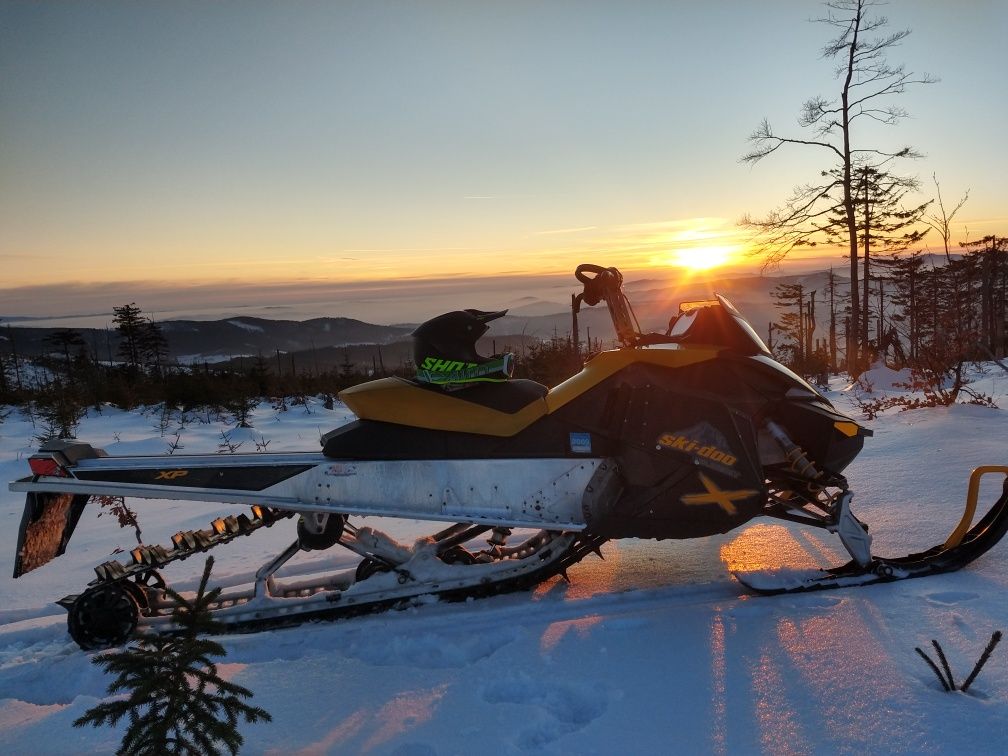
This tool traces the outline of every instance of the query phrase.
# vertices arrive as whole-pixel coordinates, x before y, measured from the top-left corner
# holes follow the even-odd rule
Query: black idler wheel
[[[383,562],[370,557],[365,557],[358,565],[355,572],[355,581],[360,582],[365,580],[377,573],[382,572],[388,572],[392,569]]]
[[[321,533],[313,533],[308,530],[303,517],[299,517],[297,524],[297,531],[298,541],[301,549],[306,551],[325,550],[336,544],[342,536],[346,519],[345,515],[333,513],[329,516]]]
[[[84,650],[107,648],[125,643],[136,628],[139,620],[139,605],[131,590],[116,582],[94,586],[88,589],[75,600],[68,612],[68,632],[75,642]]]
[[[460,545],[456,545],[446,550],[440,554],[441,560],[447,564],[453,564],[470,565],[478,563],[476,557],[469,551]]]

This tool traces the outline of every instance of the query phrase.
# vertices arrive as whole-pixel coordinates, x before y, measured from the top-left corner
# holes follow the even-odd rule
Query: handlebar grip
[[[594,264],[579,264],[575,271],[575,276],[577,280],[584,284],[588,284],[598,276],[608,271],[608,269]],[[590,278],[585,273],[592,273],[596,274]]]

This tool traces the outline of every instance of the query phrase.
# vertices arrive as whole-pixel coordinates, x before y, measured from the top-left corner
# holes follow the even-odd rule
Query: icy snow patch
[[[500,649],[514,641],[520,632],[510,625],[499,629],[467,635],[450,644],[445,644],[443,636],[439,633],[427,632],[416,634],[374,637],[370,634],[350,641],[345,649],[346,655],[376,666],[395,666],[406,665],[428,669],[461,668],[491,656]]]
[[[907,368],[897,371],[890,368],[881,362],[876,362],[869,369],[862,373],[857,381],[847,386],[844,390],[849,391],[857,388],[868,393],[874,393],[880,391],[898,391],[905,390],[905,386],[900,384],[908,384],[912,380],[911,371]]]
[[[242,322],[237,320],[228,320],[226,322],[234,326],[250,332],[262,332],[264,331],[263,327],[247,323]]]

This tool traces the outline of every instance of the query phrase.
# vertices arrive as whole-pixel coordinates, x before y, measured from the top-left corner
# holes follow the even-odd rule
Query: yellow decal
[[[188,475],[188,470],[166,470],[164,471],[159,471],[154,480],[175,480]]]
[[[737,462],[737,457],[712,445],[703,445],[699,442],[686,436],[669,433],[664,433],[658,439],[658,444],[663,447],[697,455],[728,466],[734,466]]]
[[[696,505],[715,504],[722,508],[729,515],[737,515],[737,509],[734,504],[735,501],[748,498],[759,493],[757,490],[751,489],[727,491],[721,489],[703,473],[699,473],[699,478],[708,492],[701,494],[686,494],[681,497],[682,503],[686,505]]]
[[[833,426],[843,434],[849,437],[853,437],[857,435],[858,429],[859,426],[856,423],[847,421],[836,421]]]

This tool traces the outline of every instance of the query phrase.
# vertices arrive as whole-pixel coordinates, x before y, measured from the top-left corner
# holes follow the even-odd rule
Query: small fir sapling
[[[117,754],[236,754],[244,741],[238,730],[239,718],[251,723],[271,720],[270,713],[244,702],[252,696],[251,690],[224,680],[220,675],[212,657],[224,657],[226,652],[218,642],[198,636],[216,628],[209,609],[222,592],[219,587],[207,592],[206,588],[214,558],[208,557],[196,596],[190,602],[170,588],[166,591],[178,605],[172,616],[180,631],[173,635],[139,635],[134,646],[97,655],[92,661],[117,677],[108,685],[108,693],[126,696],[98,704],[73,722],[75,727],[113,725],[124,719],[129,722]]]

